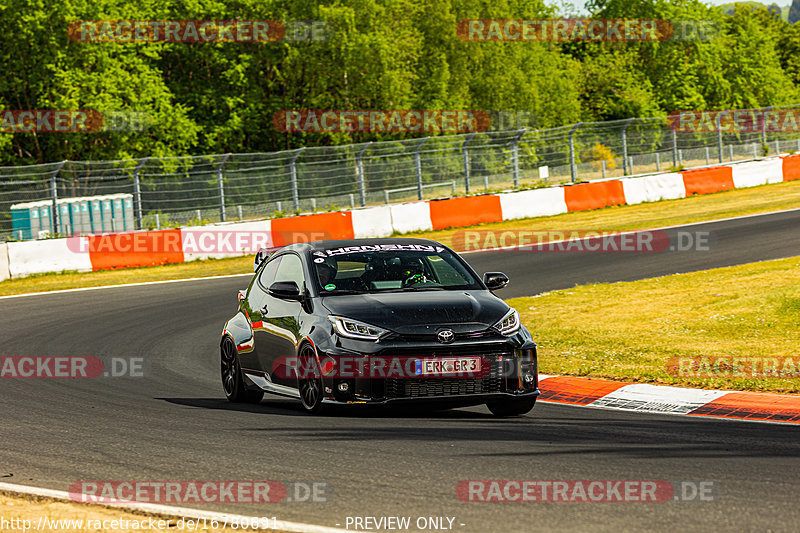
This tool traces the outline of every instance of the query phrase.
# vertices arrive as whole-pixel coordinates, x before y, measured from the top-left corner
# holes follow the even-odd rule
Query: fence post
[[[512,148],[513,182],[514,186],[517,187],[519,186],[519,141],[526,131],[526,128],[522,128],[514,137],[512,141]]]
[[[297,150],[290,160],[290,174],[292,194],[294,210],[299,210],[299,196],[297,180],[296,161],[297,159],[305,149],[304,147]]]
[[[718,157],[719,163],[724,163],[723,150],[723,144],[721,124],[721,113],[717,113],[716,117],[717,139]]]
[[[766,127],[766,115],[769,110],[772,109],[772,106],[768,106],[762,111],[761,138],[762,145],[767,144]]]
[[[142,168],[148,159],[147,157],[139,162],[134,171],[133,179],[135,203],[136,203],[136,228],[140,230],[143,229],[142,224],[142,207],[141,192],[139,174]]]
[[[628,159],[627,136],[627,130],[631,123],[633,119],[628,119],[624,125],[621,132],[622,141],[623,159],[623,175],[628,175],[629,173],[628,163],[629,163]]]
[[[56,227],[58,227],[57,220],[58,220],[57,203],[57,197],[58,199],[56,184],[56,177],[57,171],[52,173],[50,177],[51,199],[52,207],[51,205],[52,216],[50,217],[51,229],[51,235],[55,237],[56,231]]]
[[[673,128],[671,131],[672,145],[672,151],[673,167],[677,169],[679,162],[678,157],[677,140],[677,136],[676,132]]]
[[[431,137],[425,137],[417,146],[415,150],[415,162],[416,172],[417,184],[418,200],[423,200],[422,175],[421,167],[420,150],[422,147]]]
[[[51,198],[52,204],[51,227],[51,235],[53,236],[60,231],[61,226],[57,203],[58,198],[56,178],[61,169],[68,160],[61,161],[56,168],[51,174],[50,178]]]
[[[472,133],[467,137],[462,146],[463,159],[464,169],[465,191],[468,195],[470,191],[470,163],[468,149],[468,144],[477,133]]]
[[[366,195],[365,180],[363,162],[363,154],[372,143],[370,140],[358,153],[357,156],[357,162],[358,182],[360,198],[360,204],[363,208],[366,203]]]
[[[574,125],[569,134],[569,150],[570,164],[571,182],[574,183],[577,181],[577,168],[575,159],[574,136],[575,132],[583,122],[579,122]]]
[[[229,153],[224,155],[222,159],[217,166],[217,176],[219,196],[220,206],[220,218],[222,222],[226,221],[224,190],[222,168],[224,164],[231,154]]]

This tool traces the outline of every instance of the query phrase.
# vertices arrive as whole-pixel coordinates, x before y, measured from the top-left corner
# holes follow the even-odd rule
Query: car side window
[[[448,262],[443,258],[439,256],[432,256],[427,259],[430,267],[433,271],[438,282],[448,285],[460,285],[469,284],[470,282],[467,278],[454,267],[454,265]]]
[[[274,282],[282,282],[291,281],[295,282],[300,290],[303,291],[304,282],[305,278],[301,259],[297,255],[291,254],[287,254],[282,257],[275,276]]]
[[[276,274],[282,261],[287,256],[279,256],[269,261],[259,275],[258,281],[263,289],[268,289],[271,284],[275,281]]]
[[[248,311],[252,316],[254,312],[258,314],[266,302],[267,295],[265,282],[270,282],[275,276],[281,258],[277,257],[265,265],[256,276],[249,288],[247,295],[247,301]]]

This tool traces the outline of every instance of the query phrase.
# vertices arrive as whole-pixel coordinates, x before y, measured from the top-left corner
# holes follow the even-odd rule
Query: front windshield
[[[481,284],[453,253],[441,246],[409,244],[380,244],[326,249],[313,252],[313,264],[322,295],[433,290],[448,290],[481,289]]]

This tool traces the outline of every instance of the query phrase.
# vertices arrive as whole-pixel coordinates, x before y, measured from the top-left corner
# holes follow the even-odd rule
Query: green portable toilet
[[[13,204],[10,208],[12,223],[12,236],[14,239],[21,240],[31,239],[33,235],[31,225],[32,219],[32,215],[31,211],[35,211],[37,215],[37,223],[38,221],[38,208],[32,207],[32,203]]]

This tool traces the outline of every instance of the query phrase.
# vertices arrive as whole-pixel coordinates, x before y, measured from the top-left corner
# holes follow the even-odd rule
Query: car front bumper
[[[379,343],[359,341],[346,341],[331,346],[317,347],[322,368],[326,368],[325,361],[334,368],[343,360],[347,360],[353,368],[369,369],[375,359],[409,361],[407,360],[470,357],[480,357],[485,370],[478,376],[464,375],[454,377],[402,375],[377,375],[369,371],[341,373],[335,372],[323,376],[324,397],[327,403],[350,404],[450,403],[456,405],[475,405],[495,400],[533,398],[538,396],[538,369],[536,347],[525,330],[515,337],[491,337],[461,340],[450,344],[400,341]],[[347,385],[345,390],[340,389],[343,382]]]

